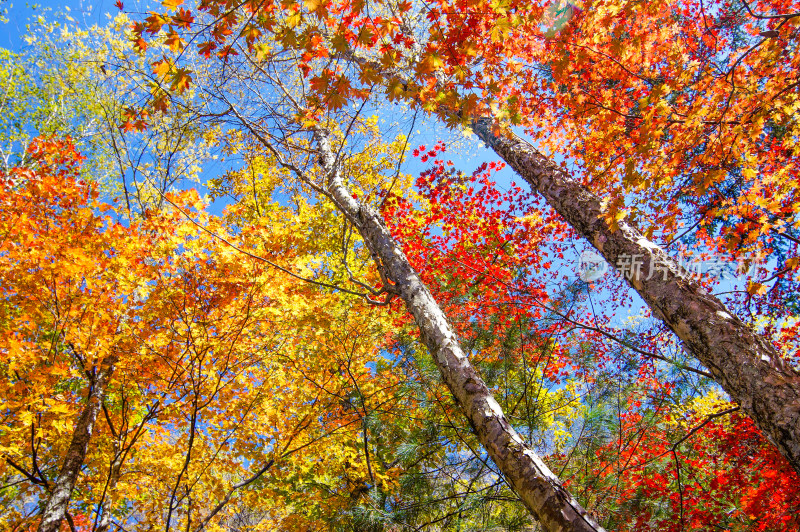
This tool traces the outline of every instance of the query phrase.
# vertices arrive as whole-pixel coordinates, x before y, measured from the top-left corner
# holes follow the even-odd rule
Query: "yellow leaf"
[[[302,20],[302,16],[300,12],[295,13],[287,16],[286,19],[286,25],[290,28],[294,28],[298,26]]]
[[[158,61],[152,64],[154,74],[159,78],[163,79],[169,74],[172,69],[173,65],[165,58],[160,61]]]
[[[165,43],[173,52],[180,52],[184,50],[185,42],[176,31],[171,31],[167,36]]]
[[[304,0],[304,6],[312,13],[316,13],[320,17],[324,17],[327,13],[326,4],[328,3],[324,0]]]
[[[254,46],[255,52],[255,56],[256,60],[260,62],[266,60],[269,56],[271,48],[267,43],[259,43]]]
[[[505,37],[507,33],[512,27],[512,25],[508,18],[503,17],[498,19],[497,20],[492,28],[491,33],[491,38],[492,42],[498,42]]]
[[[23,426],[27,426],[32,424],[34,416],[33,412],[32,412],[28,410],[21,412],[19,415],[20,420]]]
[[[754,282],[750,282],[747,288],[747,292],[751,295],[763,295],[767,293],[768,287],[760,283]]]
[[[172,80],[171,89],[178,92],[183,92],[188,88],[192,78],[191,77],[187,69],[178,69],[173,76]]]

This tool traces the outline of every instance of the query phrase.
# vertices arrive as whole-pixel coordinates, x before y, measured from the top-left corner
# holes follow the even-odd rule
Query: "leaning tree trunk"
[[[62,522],[66,516],[72,492],[85,459],[97,416],[109,381],[113,372],[117,360],[117,356],[108,356],[102,362],[99,370],[90,385],[90,389],[86,404],[74,429],[72,439],[60,472],[54,482],[44,509],[37,532],[58,532]]]
[[[529,447],[506,419],[500,407],[462,349],[454,331],[443,312],[412,266],[376,211],[355,199],[344,184],[326,132],[317,130],[314,134],[320,150],[320,161],[328,176],[327,191],[337,206],[356,226],[377,263],[414,318],[422,338],[452,395],[467,417],[479,440],[495,463],[514,488],[528,510],[548,531],[599,531],[603,529],[562,486],[559,480]]]
[[[492,132],[492,119],[481,119],[473,122],[473,129],[479,138],[489,146],[546,200],[582,237],[586,238],[611,265],[621,264],[620,260],[635,257],[645,275],[629,275],[629,282],[657,316],[680,338],[690,353],[709,369],[712,376],[778,448],[796,471],[800,472],[800,373],[785,362],[772,344],[731,313],[719,299],[709,294],[669,255],[623,219],[615,232],[604,220],[600,199],[527,142],[510,133],[498,136]]]

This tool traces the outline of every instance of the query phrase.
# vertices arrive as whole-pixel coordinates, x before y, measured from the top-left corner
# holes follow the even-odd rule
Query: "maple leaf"
[[[359,80],[363,83],[370,85],[378,84],[383,80],[382,76],[376,71],[367,65],[363,65],[361,69],[359,76]]]
[[[163,113],[167,113],[169,109],[170,104],[170,100],[168,95],[162,91],[159,91],[154,94],[150,104],[152,108],[156,111]]]
[[[357,42],[363,46],[367,47],[371,47],[376,41],[377,37],[371,29],[367,27],[362,27],[358,33]]]
[[[181,93],[188,89],[190,83],[192,79],[189,70],[182,68],[178,68],[172,76],[171,85],[171,90]]]
[[[319,94],[323,94],[327,92],[328,86],[330,82],[331,76],[331,71],[326,70],[314,77],[310,81],[312,89]]]
[[[199,51],[200,54],[208,60],[211,56],[213,51],[217,48],[217,44],[212,41],[207,41],[198,45]]]
[[[147,43],[143,38],[139,37],[140,38],[134,38],[133,40],[134,46],[139,53],[144,52],[148,48],[148,44]]]
[[[185,46],[185,41],[176,31],[172,31],[166,36],[165,43],[169,48],[173,52],[182,52]]]
[[[328,15],[328,11],[327,7],[328,1],[326,0],[303,0],[303,4],[311,13],[315,13],[319,19],[325,19]]]
[[[404,95],[406,91],[403,83],[396,79],[392,79],[388,84],[386,88],[386,91],[389,97],[390,101],[392,101],[400,98]]]
[[[496,20],[493,26],[490,34],[492,42],[500,42],[504,38],[512,28],[512,25],[509,19],[505,17],[501,17]]]
[[[420,61],[417,66],[418,72],[422,73],[426,73],[433,72],[440,69],[444,66],[444,62],[438,54],[434,53],[431,53],[424,56]]]
[[[345,96],[338,92],[332,92],[326,95],[326,101],[332,109],[339,109],[343,107],[347,102]]]
[[[288,28],[293,29],[300,25],[302,18],[302,12],[298,11],[291,14],[286,17],[285,22]]]
[[[254,46],[255,54],[255,59],[258,61],[264,61],[268,59],[271,51],[271,47],[266,43],[259,43]]]
[[[152,71],[159,79],[163,79],[169,75],[175,68],[173,63],[165,57],[160,60],[152,63]]]
[[[190,29],[192,24],[194,21],[194,17],[190,11],[180,8],[177,13],[172,16],[172,23],[179,28]]]
[[[225,46],[218,51],[216,55],[219,59],[226,60],[231,56],[236,56],[240,54],[231,46]]]
[[[334,51],[341,53],[347,51],[349,48],[349,42],[346,33],[342,32],[337,32],[330,38],[331,45]]]
[[[756,282],[749,282],[747,286],[747,293],[751,295],[765,295],[769,287],[763,284]]]
[[[146,31],[152,35],[157,34],[161,30],[163,26],[169,24],[171,19],[169,16],[164,15],[157,13],[151,12],[151,15],[145,19],[145,23],[144,27]]]
[[[364,9],[365,4],[365,0],[352,0],[351,3],[351,7],[353,14],[358,15],[362,13]]]
[[[246,38],[247,42],[251,44],[260,37],[262,33],[260,29],[256,26],[251,24],[247,24],[241,31],[241,35]]]

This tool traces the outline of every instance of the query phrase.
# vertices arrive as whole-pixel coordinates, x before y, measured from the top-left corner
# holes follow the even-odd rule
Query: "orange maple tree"
[[[279,499],[298,494],[308,474],[342,493],[330,503],[332,513],[350,501],[350,493],[365,481],[364,463],[356,465],[367,408],[389,412],[397,378],[392,367],[373,372],[365,366],[377,356],[373,341],[381,317],[351,318],[348,303],[329,298],[324,312],[307,303],[321,297],[305,290],[306,284],[271,267],[265,254],[275,260],[306,259],[290,240],[276,240],[270,253],[252,248],[265,241],[236,240],[215,216],[206,214],[196,192],[164,196],[171,208],[129,220],[115,204],[101,201],[96,185],[82,180],[79,168],[82,159],[68,140],[39,139],[29,147],[30,165],[0,177],[0,280],[0,348],[5,362],[1,376],[0,476],[8,483],[2,495],[9,508],[0,521],[8,529],[60,530],[62,523],[88,530],[110,530],[115,526],[192,525],[197,531],[235,518],[238,507],[255,496]],[[285,505],[260,517],[269,522],[312,526],[320,516],[307,516]],[[376,462],[369,471],[370,481],[391,488],[399,470]],[[342,402],[357,388],[364,412]],[[233,210],[227,222],[230,229],[242,213]]]

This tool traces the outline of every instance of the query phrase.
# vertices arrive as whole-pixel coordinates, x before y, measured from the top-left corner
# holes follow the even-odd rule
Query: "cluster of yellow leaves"
[[[0,453],[0,476],[9,479],[24,469],[44,482],[58,470],[89,387],[89,377],[103,358],[113,353],[119,360],[76,492],[78,506],[103,504],[105,511],[145,527],[172,517],[173,522],[206,518],[214,505],[227,497],[233,486],[267,464],[274,463],[258,482],[234,495],[240,502],[252,496],[295,499],[314,478],[343,493],[336,506],[352,501],[347,486],[365,477],[362,435],[364,418],[389,408],[399,379],[384,362],[375,367],[383,317],[352,298],[315,289],[240,251],[244,249],[290,267],[311,259],[336,240],[338,227],[313,218],[319,214],[307,205],[295,212],[272,201],[262,188],[265,213],[284,215],[289,223],[237,240],[216,218],[204,213],[196,192],[167,197],[171,208],[136,221],[123,221],[111,206],[98,202],[95,187],[76,179],[77,158],[68,143],[42,142],[32,147],[38,167],[2,177],[0,272],[3,299],[0,305],[0,348],[6,363],[0,376]],[[372,479],[390,491],[399,470],[382,466],[373,456]],[[317,231],[321,238],[297,250],[278,233]],[[19,502],[29,495],[43,496],[42,485],[26,483],[3,497]],[[3,527],[28,522],[20,507],[4,518]],[[289,501],[279,515],[261,516],[278,526],[288,518]],[[262,182],[274,184],[283,174],[263,168]],[[230,518],[238,505],[232,504],[214,518],[217,523]],[[299,510],[294,520],[318,519]],[[325,494],[308,492],[311,499]]]
[[[684,430],[688,430],[694,427],[698,422],[706,419],[709,415],[713,415],[728,410],[736,405],[721,394],[719,390],[712,389],[705,394],[686,403],[675,406],[672,409],[671,416],[667,418],[666,422],[668,426],[678,427]],[[724,423],[728,421],[727,416],[720,419]]]

